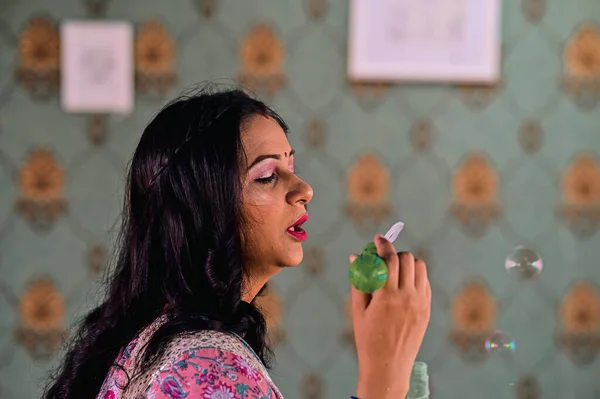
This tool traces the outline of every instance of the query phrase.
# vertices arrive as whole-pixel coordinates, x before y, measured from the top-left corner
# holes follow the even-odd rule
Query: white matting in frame
[[[61,102],[64,109],[69,112],[126,114],[132,112],[134,101],[133,38],[133,29],[130,23],[118,21],[74,21],[65,21],[61,26]]]
[[[350,0],[349,40],[347,72],[351,80],[380,81],[409,81],[493,83],[500,79],[500,54],[501,0]]]

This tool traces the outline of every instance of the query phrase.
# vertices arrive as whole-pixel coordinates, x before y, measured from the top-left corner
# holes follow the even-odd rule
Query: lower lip
[[[298,231],[294,230],[294,231],[287,230],[287,233],[299,241],[304,241],[307,239],[307,235],[306,231],[302,229],[303,230]]]

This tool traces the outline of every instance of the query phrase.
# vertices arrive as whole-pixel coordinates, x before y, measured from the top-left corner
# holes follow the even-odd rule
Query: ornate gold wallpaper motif
[[[459,86],[461,97],[466,106],[475,111],[483,110],[491,103],[502,88],[502,82],[499,82],[493,85],[463,85]]]
[[[323,385],[321,377],[317,374],[311,373],[303,378],[303,397],[306,399],[321,399],[322,397]]]
[[[576,334],[591,334],[600,332],[600,298],[595,288],[589,282],[578,282],[567,294],[563,299],[561,307],[561,313],[563,328],[567,333]]]
[[[526,120],[521,126],[519,130],[518,139],[520,145],[523,150],[528,154],[532,154],[538,151],[542,144],[543,136],[543,132],[542,128],[540,124],[537,120]]]
[[[516,385],[516,399],[540,399],[542,394],[540,384],[535,375],[531,374],[524,374],[519,380]]]
[[[137,33],[135,41],[135,53],[136,85],[139,91],[144,94],[151,94],[162,96],[166,93],[176,80],[176,75],[174,70],[175,46],[173,39],[158,20],[149,20],[142,24]]]
[[[203,16],[207,18],[211,18],[214,14],[216,10],[218,5],[218,1],[216,0],[195,0],[200,11],[200,12]]]
[[[579,27],[577,31],[570,39],[565,49],[566,73],[569,77],[581,79],[596,79],[600,78],[600,32],[597,23],[588,22]]]
[[[16,204],[21,214],[37,229],[48,229],[57,218],[66,211],[66,201],[63,197],[64,181],[64,172],[51,151],[41,148],[32,151],[19,173],[19,184],[21,193]]]
[[[107,134],[106,119],[106,115],[96,114],[91,115],[88,121],[88,136],[91,142],[95,145],[101,144],[105,141]]]
[[[432,127],[428,121],[423,120],[416,123],[413,127],[410,133],[411,141],[414,148],[421,151],[426,150],[430,148],[433,140],[433,136]]]
[[[595,157],[589,153],[580,153],[570,164],[563,173],[562,178],[562,199],[561,214],[572,230],[577,234],[585,237],[596,233],[600,222],[600,165]]]
[[[39,16],[31,19],[20,34],[18,45],[18,50],[19,62],[15,74],[16,78],[23,86],[28,91],[36,98],[45,98],[52,94],[58,89],[60,73],[60,38],[58,29],[54,22],[45,16]]]
[[[391,85],[389,83],[379,82],[375,83],[371,82],[350,81],[351,92],[357,97],[360,105],[364,110],[371,111],[377,108],[386,98]]]
[[[564,70],[563,85],[565,89],[578,105],[585,108],[595,108],[600,98],[600,29],[597,22],[587,21],[579,26],[567,43],[564,50]]]
[[[306,131],[306,137],[308,145],[312,148],[316,149],[320,148],[324,145],[325,141],[325,127],[322,121],[318,120],[312,120],[308,125]]]
[[[523,13],[527,20],[533,23],[539,22],[543,17],[546,11],[547,3],[546,5],[546,0],[522,0],[522,9]]]
[[[306,0],[307,5],[308,9],[308,13],[310,17],[316,20],[323,18],[326,12],[327,6],[326,0]]]
[[[17,340],[35,357],[46,357],[54,353],[58,349],[65,331],[64,324],[64,300],[52,281],[47,278],[40,278],[32,281],[19,300],[19,313],[20,323],[16,331]]]
[[[562,328],[560,335],[560,342],[565,350],[571,358],[578,363],[587,364],[593,361],[600,347],[600,296],[595,286],[589,282],[585,281],[580,281],[573,285],[563,298],[560,307],[560,313]]]
[[[359,156],[355,163],[351,166],[347,172],[346,180],[347,188],[347,198],[346,210],[353,221],[359,225],[366,221],[378,224],[388,216],[391,210],[391,206],[389,202],[390,186],[390,173],[377,156],[371,153],[366,153]]]
[[[316,276],[320,274],[323,270],[323,258],[322,249],[312,247],[305,254],[304,262],[307,272],[311,275]]]
[[[89,267],[93,274],[98,275],[102,274],[105,270],[107,265],[108,257],[108,251],[104,246],[100,245],[93,245],[88,251],[87,258]]]
[[[502,210],[498,200],[499,177],[485,155],[479,154],[471,154],[465,159],[460,167],[454,173],[452,182],[453,200],[451,211],[461,225],[468,231],[474,234],[482,234],[496,219]]]
[[[256,91],[263,91],[269,94],[273,94],[280,89],[285,82],[285,76],[283,70],[285,58],[285,50],[284,45],[273,28],[266,23],[260,23],[250,29],[243,41],[240,48],[240,58],[242,69],[238,77],[239,80],[242,85]]]
[[[109,4],[111,0],[84,0],[84,5],[89,14],[93,16],[99,16],[104,15]]]
[[[494,329],[496,320],[497,310],[496,303],[485,284],[479,281],[473,281],[465,283],[460,291],[453,300],[451,310],[452,328],[450,337],[455,346],[466,359],[473,360],[481,360],[485,353],[485,341]]]

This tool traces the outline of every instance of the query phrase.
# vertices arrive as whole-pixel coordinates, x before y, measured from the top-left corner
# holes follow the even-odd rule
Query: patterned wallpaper
[[[596,0],[503,0],[502,80],[493,87],[438,85],[369,84],[347,81],[345,74],[348,0],[229,0],[123,1],[93,0],[29,1],[0,0],[0,398],[39,398],[38,391],[69,324],[93,304],[98,278],[106,266],[121,202],[124,168],[146,123],[163,102],[191,84],[204,80],[239,81],[273,104],[291,124],[299,174],[315,187],[305,260],[301,266],[278,275],[262,305],[269,313],[270,336],[279,359],[273,374],[287,398],[345,398],[354,392],[357,365],[347,315],[347,256],[399,218],[407,223],[396,248],[410,249],[428,261],[433,292],[433,316],[419,358],[429,364],[432,398],[549,398],[572,399],[600,398],[600,295],[597,287],[600,279],[600,105],[600,3]],[[130,116],[68,115],[59,108],[59,24],[64,18],[123,19],[135,24],[136,109]],[[505,272],[505,258],[519,244],[541,253],[544,268],[540,275],[519,277]],[[505,356],[485,354],[485,337],[498,328],[516,341],[516,351]]]

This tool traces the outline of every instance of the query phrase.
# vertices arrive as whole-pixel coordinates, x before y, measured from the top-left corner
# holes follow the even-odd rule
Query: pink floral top
[[[150,370],[139,370],[136,366],[137,359],[143,354],[142,349],[159,326],[164,322],[164,318],[160,318],[147,328],[123,350],[116,361],[116,365],[111,368],[103,384],[97,399],[140,399],[145,398],[164,399],[168,398],[211,399],[283,399],[282,395],[270,378],[267,371],[253,351],[242,339],[235,335],[210,331],[201,331],[189,336],[176,338],[170,343],[154,368]],[[127,376],[142,373],[126,386]]]

